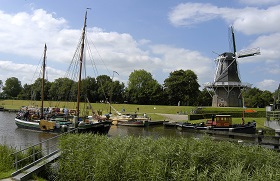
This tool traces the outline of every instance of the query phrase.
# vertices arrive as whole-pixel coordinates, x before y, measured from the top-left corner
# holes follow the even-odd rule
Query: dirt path
[[[188,119],[188,115],[184,115],[174,114],[161,114],[159,113],[157,114],[163,116],[167,119],[165,120],[172,121],[187,121]]]

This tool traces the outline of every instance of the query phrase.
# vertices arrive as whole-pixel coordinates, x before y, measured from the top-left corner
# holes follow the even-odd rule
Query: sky
[[[47,43],[47,79],[51,82],[60,77],[64,77],[72,59],[80,38],[85,14],[87,9],[87,25],[88,39],[93,45],[91,52],[98,72],[89,76],[96,76],[104,74],[127,84],[130,73],[136,70],[144,69],[152,74],[153,78],[162,85],[171,72],[182,69],[195,71],[202,90],[205,83],[214,81],[214,77],[216,65],[214,59],[223,52],[232,52],[229,33],[229,27],[234,26],[237,51],[260,47],[261,55],[237,59],[241,81],[263,90],[275,91],[280,83],[280,0],[184,0],[78,0],[40,0],[0,0],[0,79],[5,83],[6,78],[15,77],[23,84],[32,84],[35,79],[34,73],[42,59],[44,44]]]

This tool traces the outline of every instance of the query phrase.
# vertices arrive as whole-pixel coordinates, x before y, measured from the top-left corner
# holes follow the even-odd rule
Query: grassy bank
[[[0,145],[0,179],[2,179],[10,177],[11,175],[15,170],[14,164],[15,158],[16,157],[12,154],[18,151],[14,148],[10,147],[6,145]],[[27,165],[29,163],[33,162],[33,157],[30,156],[33,154],[33,150],[31,148],[17,155],[17,160],[21,160],[24,159],[20,164],[19,162],[18,166],[20,169],[23,165]],[[40,153],[36,154],[36,159],[40,158],[44,155],[40,154],[41,148],[37,147],[35,148],[35,152],[39,152]]]
[[[98,136],[89,134],[87,135],[72,135],[64,137],[60,142],[60,146],[62,150],[62,156],[59,162],[60,167],[58,173],[59,180],[277,180],[279,176],[280,172],[279,168],[280,164],[279,153],[263,148],[256,146],[246,146],[235,144],[228,142],[216,142],[208,138],[200,140],[181,138],[176,139],[166,138],[158,138],[160,139],[134,137],[116,138],[109,138],[105,136]]]
[[[11,174],[14,170],[13,165],[14,159],[12,155],[12,154],[15,150],[12,148],[5,145],[0,145],[0,175],[0,179],[1,179],[5,178],[10,177]]]

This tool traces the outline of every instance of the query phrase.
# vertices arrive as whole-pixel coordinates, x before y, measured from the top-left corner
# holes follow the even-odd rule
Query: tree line
[[[206,89],[200,90],[199,87],[197,75],[191,70],[177,70],[170,73],[168,78],[165,79],[163,85],[159,84],[152,76],[152,74],[142,69],[140,70],[134,70],[129,77],[127,87],[121,82],[117,80],[112,80],[112,78],[106,75],[101,75],[94,78],[89,76],[81,80],[81,100],[85,101],[94,102],[128,103],[146,105],[172,105],[201,106],[212,106],[212,98]],[[37,78],[33,84],[24,84],[23,87],[17,77],[11,77],[6,80],[4,86],[2,81],[0,79],[0,86],[3,91],[0,91],[0,99],[41,100],[41,90],[42,78]],[[68,78],[59,78],[51,82],[45,79],[44,94],[44,100],[51,101],[76,101],[77,89],[77,82]],[[273,103],[273,94],[269,91],[262,91],[257,88],[250,88],[243,92],[244,99],[246,107],[264,107],[272,103]]]

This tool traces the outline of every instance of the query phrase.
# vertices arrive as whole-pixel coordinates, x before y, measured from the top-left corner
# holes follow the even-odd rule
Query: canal
[[[22,129],[17,127],[14,120],[15,116],[15,113],[5,112],[0,112],[0,144],[3,144],[11,146],[17,149],[22,149],[24,148],[40,142],[58,135],[59,134],[41,132],[37,131]],[[181,137],[179,136],[188,137],[194,136],[197,137],[201,137],[202,135],[193,133],[181,132],[175,129],[166,129],[161,125],[147,127],[143,128],[141,127],[137,127],[117,126],[113,125],[110,130],[108,134],[109,137],[122,136],[151,136],[156,138],[161,136],[172,137]]]

